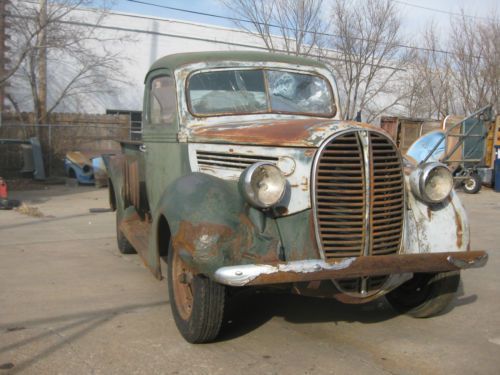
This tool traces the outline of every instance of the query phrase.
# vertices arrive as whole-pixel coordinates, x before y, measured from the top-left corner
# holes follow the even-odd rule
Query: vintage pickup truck
[[[222,326],[225,307],[234,288],[279,286],[286,290],[307,296],[332,297],[346,303],[364,303],[384,296],[396,310],[418,317],[427,317],[440,313],[451,301],[458,287],[461,269],[483,266],[487,260],[486,252],[470,250],[469,227],[465,211],[454,190],[450,171],[438,162],[419,163],[415,158],[402,156],[387,133],[373,125],[342,120],[334,78],[326,66],[317,61],[285,55],[253,52],[206,52],[168,55],[154,63],[145,78],[143,142],[122,142],[122,154],[104,158],[109,174],[110,204],[116,211],[118,247],[122,253],[138,252],[147,266],[158,279],[162,279],[161,258],[167,261],[167,278],[170,302],[177,327],[187,341],[197,343],[215,340]],[[412,155],[421,146],[417,140]]]

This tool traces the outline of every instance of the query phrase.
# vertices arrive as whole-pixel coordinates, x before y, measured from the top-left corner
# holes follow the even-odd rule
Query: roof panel
[[[191,64],[203,62],[226,61],[271,62],[287,63],[291,64],[311,66],[321,68],[325,68],[324,64],[318,61],[312,59],[290,55],[266,52],[244,51],[211,51],[207,52],[201,52],[181,53],[164,56],[156,61],[148,71],[159,69],[167,69],[174,70],[181,66]]]

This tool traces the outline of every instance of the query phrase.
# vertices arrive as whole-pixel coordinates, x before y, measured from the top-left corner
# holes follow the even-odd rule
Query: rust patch
[[[309,191],[309,181],[307,177],[303,176],[302,179],[300,186],[301,186],[301,190],[305,192]]]
[[[234,229],[225,225],[209,223],[202,223],[195,225],[187,221],[182,221],[176,234],[173,238],[173,247],[177,250],[185,253],[193,260],[191,266],[207,267],[220,267],[224,265],[231,264],[248,263],[248,259],[251,263],[270,263],[278,261],[278,253],[276,249],[279,241],[263,248],[255,249],[255,229],[249,218],[245,214],[240,214],[238,226]],[[196,269],[197,272],[208,271],[206,270]]]
[[[461,217],[458,212],[451,199],[450,197],[450,203],[454,211],[455,216],[456,232],[457,239],[457,243],[456,243],[458,248],[461,248],[463,243],[463,229]],[[470,242],[469,245],[470,247]]]
[[[307,157],[313,157],[315,155],[316,149],[309,149],[305,151],[304,154]]]
[[[432,221],[432,210],[430,206],[427,206],[427,215],[430,221],[431,219]]]
[[[456,213],[455,217],[455,221],[457,228],[457,244],[458,248],[461,248],[462,244],[463,230],[461,219],[457,212],[454,213]]]
[[[140,189],[139,166],[138,161],[130,158],[127,158],[124,164],[123,175],[124,199],[125,203],[134,206],[137,210],[140,206]]]
[[[232,235],[233,233],[232,229],[223,225],[208,223],[202,223],[195,226],[191,223],[183,220],[180,224],[179,229],[173,240],[173,244],[174,248],[179,250],[181,249],[189,253],[194,259],[200,256],[203,258],[210,256],[217,256],[218,244],[220,238],[226,238]]]
[[[249,142],[256,143],[260,145],[271,145],[291,143],[297,145],[306,145],[306,142],[309,137],[309,130],[325,122],[325,120],[297,119],[292,120],[273,120],[233,124],[218,126],[203,126],[193,128],[192,134],[194,138],[213,139],[232,142]]]
[[[317,272],[277,272],[266,274],[262,274],[249,282],[248,285],[255,285],[274,284],[296,282],[305,282],[319,280],[327,280],[382,275],[411,272],[415,273],[424,272],[436,272],[455,271],[459,269],[447,259],[450,256],[459,261],[463,261],[469,263],[486,254],[484,251],[471,251],[469,252],[445,252],[441,253],[384,255],[360,257],[353,261],[348,267],[336,270],[321,270]]]
[[[344,127],[354,126],[359,128],[374,129],[380,131],[381,129],[372,125],[350,121],[344,121],[329,119],[308,118],[310,119],[267,120],[257,120],[224,125],[208,125],[192,126],[191,135],[194,142],[205,141],[216,141],[249,144],[258,144],[264,146],[277,146],[275,145],[304,147],[317,146],[317,142],[322,142],[325,137]]]

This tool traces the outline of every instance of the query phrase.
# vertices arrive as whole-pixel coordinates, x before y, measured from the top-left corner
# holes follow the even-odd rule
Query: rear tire
[[[469,194],[475,194],[479,192],[481,188],[481,180],[480,178],[477,174],[473,173],[463,182],[463,191]]]
[[[416,318],[428,318],[439,314],[453,301],[460,282],[460,271],[454,271],[431,274],[421,273],[413,275],[414,277],[386,295],[386,299],[397,312],[407,314]]]
[[[117,245],[119,250],[121,254],[135,254],[137,253],[133,246],[130,243],[123,233],[119,228],[119,225],[121,221],[117,210],[116,217],[116,227]]]
[[[168,284],[169,298],[172,312],[177,328],[186,341],[193,343],[204,343],[212,341],[218,336],[222,326],[226,301],[226,287],[211,280],[205,276],[193,274],[172,246],[170,246],[168,253]]]

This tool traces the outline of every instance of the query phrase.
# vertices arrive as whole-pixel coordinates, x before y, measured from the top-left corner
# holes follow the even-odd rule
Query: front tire
[[[414,277],[386,295],[386,299],[397,312],[407,314],[416,318],[428,318],[439,314],[453,301],[460,282],[460,271],[451,271],[453,272],[431,273],[423,273],[415,274]]]
[[[204,276],[195,274],[182,260],[177,251],[170,245],[168,253],[168,285],[169,297],[172,313],[177,327],[182,336],[190,343],[204,343],[212,341],[218,336],[222,326],[226,301],[226,287],[215,282]]]
[[[468,178],[464,180],[463,185],[463,191],[469,194],[475,194],[479,192],[481,188],[481,181],[480,177],[476,174],[472,173]]]

